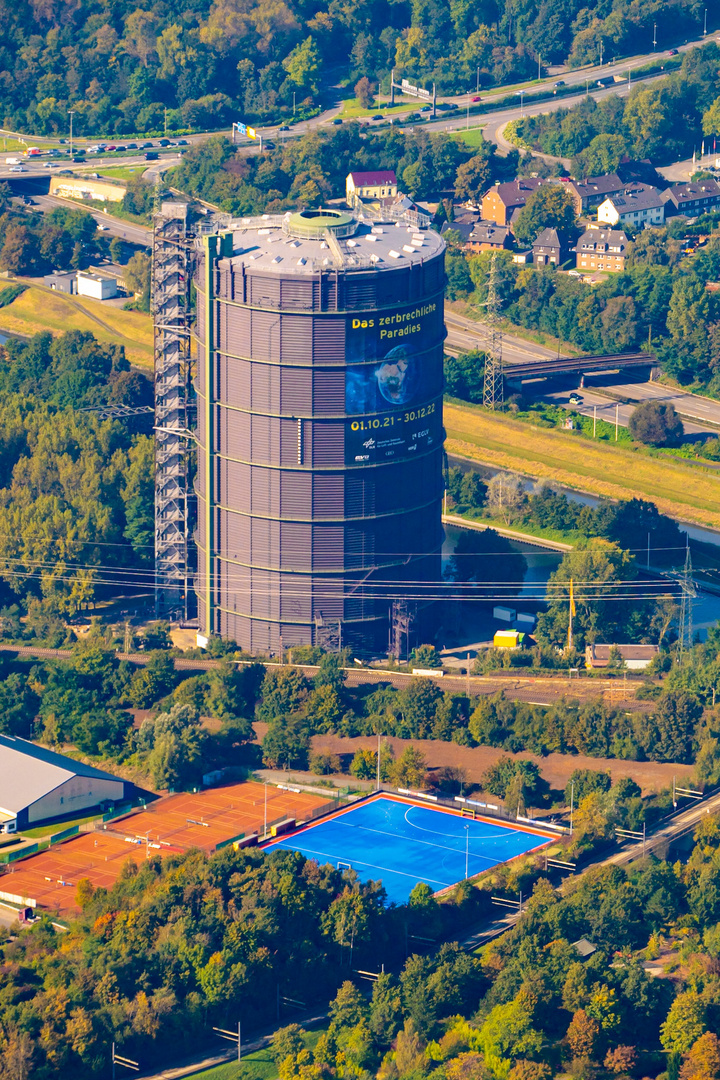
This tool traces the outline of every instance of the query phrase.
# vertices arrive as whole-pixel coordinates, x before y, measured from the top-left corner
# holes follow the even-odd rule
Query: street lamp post
[[[521,120],[524,116],[524,89],[518,92],[520,97],[521,97]]]
[[[657,25],[655,21],[654,23],[653,30],[653,50],[655,51],[657,43],[657,37],[656,33],[657,29]]]
[[[70,155],[72,159],[73,153],[73,117],[76,110],[69,110],[70,122]]]
[[[703,36],[706,36],[707,32],[707,8],[705,8],[704,11],[704,23]]]
[[[469,824],[465,824],[466,838],[466,851],[465,874],[465,880],[467,880],[469,875]]]
[[[479,93],[479,76],[480,68],[478,65],[477,69],[476,86],[476,94]]]

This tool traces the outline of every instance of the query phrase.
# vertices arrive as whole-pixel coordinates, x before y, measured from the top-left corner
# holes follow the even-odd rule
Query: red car
[[[111,152],[116,150],[116,146],[111,144],[112,145],[109,145],[104,148],[106,152]]]
[[[479,96],[475,96],[471,99],[473,103],[477,103],[481,101],[481,97]]]

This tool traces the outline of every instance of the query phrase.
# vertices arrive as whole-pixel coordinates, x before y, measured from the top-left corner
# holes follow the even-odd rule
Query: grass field
[[[720,483],[715,475],[676,460],[657,459],[619,445],[604,443],[600,445],[573,432],[535,427],[504,415],[487,413],[482,407],[446,402],[444,416],[447,433],[446,451],[450,454],[553,481],[578,490],[613,499],[635,497],[653,500],[661,511],[672,516],[716,528],[720,527]]]
[[[241,1065],[231,1062],[192,1074],[193,1080],[275,1080],[278,1076],[278,1070],[268,1047],[243,1056]],[[313,1050],[321,1034],[321,1029],[305,1033],[305,1045],[307,1049]]]
[[[99,175],[110,179],[121,180],[126,180],[139,173],[144,172],[147,167],[146,165],[136,165],[134,166],[113,166],[99,169]]]
[[[36,828],[23,830],[22,836],[27,839],[38,839],[46,836],[50,836],[63,831],[77,825],[79,826],[88,822],[96,820],[103,815],[99,813],[89,815],[77,818],[50,825],[42,826]]]
[[[91,331],[99,341],[124,346],[128,360],[139,367],[151,367],[153,360],[153,333],[151,317],[142,313],[126,311],[88,298],[62,294],[25,280],[30,287],[10,305],[0,309],[0,332],[30,336],[41,331],[49,331],[56,335],[71,329]]]

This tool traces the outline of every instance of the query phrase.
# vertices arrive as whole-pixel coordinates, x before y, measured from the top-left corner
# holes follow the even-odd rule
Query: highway
[[[582,399],[582,405],[572,405],[569,401],[570,390],[549,391],[541,394],[543,400],[577,411],[592,418],[596,409],[597,418],[614,424],[617,410],[619,425],[626,427],[637,404],[651,400],[673,405],[683,420],[686,435],[720,436],[720,401],[716,401],[654,382],[638,383],[617,382],[611,385],[603,384],[603,388],[618,396],[632,399],[630,403],[618,403],[601,392],[585,387],[576,391]]]
[[[486,323],[468,318],[457,313],[446,307],[445,312],[445,322],[448,333],[446,341],[446,352],[459,352],[475,350],[483,350],[487,347],[489,328]],[[503,356],[506,364],[520,364],[555,359],[557,355],[557,351],[514,335],[503,332],[502,338]]]

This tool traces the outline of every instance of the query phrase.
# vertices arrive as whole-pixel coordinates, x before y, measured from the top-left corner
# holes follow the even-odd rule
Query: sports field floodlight
[[[237,1062],[241,1063],[241,1022],[238,1020],[237,1032],[227,1030],[216,1027],[211,1028],[219,1037],[235,1043],[237,1047]]]
[[[134,1061],[131,1059],[118,1055],[115,1049],[115,1044],[113,1041],[111,1055],[112,1067],[112,1074],[113,1080],[116,1080],[116,1065],[120,1065],[133,1071],[138,1072],[140,1067],[138,1062]]]

